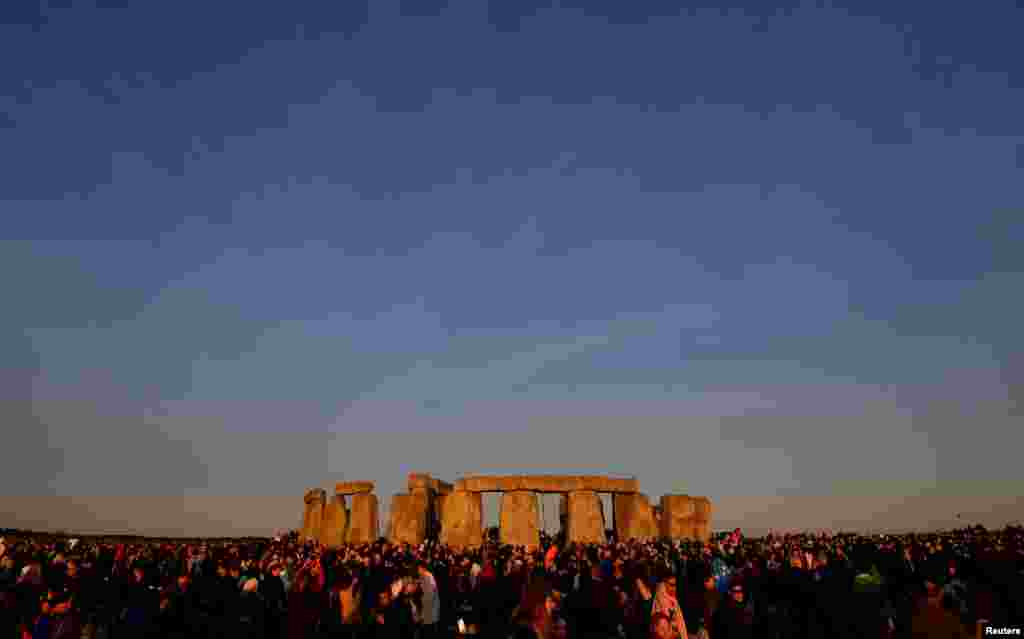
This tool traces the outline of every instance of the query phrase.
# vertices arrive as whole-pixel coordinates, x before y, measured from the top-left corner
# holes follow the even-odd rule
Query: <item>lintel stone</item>
[[[639,493],[639,480],[632,478],[628,479],[599,476],[575,475],[520,475],[516,476],[468,476],[455,481],[455,490],[474,492],[504,492],[527,491],[547,493],[564,493],[588,490],[598,492],[621,493]]]
[[[370,493],[374,492],[375,484],[371,481],[348,481],[344,482],[340,482],[335,485],[335,494],[340,495],[350,495]]]
[[[308,491],[304,494],[304,503],[312,503],[317,501],[322,502],[326,502],[326,492],[322,489],[316,488],[318,489],[312,489]]]

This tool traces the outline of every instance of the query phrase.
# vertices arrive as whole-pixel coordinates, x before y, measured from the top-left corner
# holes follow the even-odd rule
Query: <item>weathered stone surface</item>
[[[500,539],[503,544],[532,547],[539,546],[539,504],[537,495],[533,492],[523,491],[510,491],[503,494],[501,503],[500,522]]]
[[[616,533],[619,540],[626,540],[630,539],[647,540],[654,539],[659,536],[658,524],[652,507],[647,496],[643,494],[616,494],[614,498],[614,512]]]
[[[323,511],[320,541],[323,545],[330,547],[337,547],[345,543],[348,521],[348,514],[343,495],[335,495],[328,502]]]
[[[713,512],[712,505],[709,498],[705,497],[697,497],[695,501],[694,535],[697,539],[704,542],[710,540],[711,532],[711,521]]]
[[[693,527],[693,532],[694,538],[700,541],[705,542],[709,541],[711,537],[711,522],[708,520],[695,520]]]
[[[392,499],[390,532],[391,540],[395,543],[421,544],[426,538],[430,500],[427,494],[396,494]]]
[[[660,524],[660,536],[675,539],[699,539],[705,536],[705,530],[709,530],[710,522],[710,501],[706,498],[696,498],[684,495],[666,495],[661,498],[661,508],[662,514]],[[702,519],[706,512],[708,519]]]
[[[303,540],[312,539],[319,539],[321,532],[322,521],[326,498],[326,493],[321,489],[316,489],[307,492],[304,498],[305,505],[303,515],[303,521],[300,535]]]
[[[686,539],[692,536],[691,528],[694,511],[691,497],[684,495],[663,495],[661,499],[661,521],[660,532],[662,537],[673,539]]]
[[[521,476],[469,476],[456,481],[455,490],[475,492],[503,492],[524,491],[565,493],[575,491],[587,490],[599,492],[626,493],[639,493],[639,481],[635,479],[623,479],[600,476],[542,475],[523,475]]]
[[[593,491],[573,491],[568,494],[568,524],[567,537],[570,542],[583,543],[605,543],[605,527],[602,503],[598,494]]]
[[[350,495],[370,493],[374,492],[375,484],[371,481],[349,481],[345,482],[340,482],[335,485],[335,494],[340,495]]]
[[[376,495],[372,494],[361,493],[352,496],[349,528],[347,535],[347,542],[355,544],[372,543],[379,538],[378,500]]]
[[[482,526],[483,514],[482,495],[478,493],[458,491],[439,498],[438,503],[441,514],[441,543],[456,547],[469,547],[478,546],[483,543]]]
[[[453,492],[454,488],[452,484],[437,479],[426,473],[410,473],[408,477],[408,489],[411,494],[423,491],[431,491],[436,494],[442,495],[446,495]]]
[[[432,491],[432,481],[430,478],[416,477],[410,477],[408,483],[408,488],[409,494],[426,494]]]

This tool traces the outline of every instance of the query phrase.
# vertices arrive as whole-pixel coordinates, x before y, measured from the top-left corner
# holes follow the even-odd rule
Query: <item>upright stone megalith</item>
[[[426,537],[430,502],[429,494],[422,492],[414,494],[397,494],[392,497],[390,533],[391,541],[397,543],[422,544]]]
[[[539,546],[539,527],[538,523],[539,513],[538,499],[536,493],[529,491],[512,491],[503,493],[501,504],[500,521],[500,537],[503,544],[518,546],[535,547]]]
[[[695,509],[693,531],[695,538],[703,542],[710,541],[711,531],[712,505],[710,499],[706,497],[699,497],[694,499],[695,505]]]
[[[348,514],[343,495],[334,495],[324,507],[320,539],[322,544],[328,547],[336,548],[345,543],[348,521]]]
[[[347,543],[356,544],[372,543],[379,538],[378,507],[378,500],[376,495],[369,493],[359,493],[352,496],[350,523],[347,538]]]
[[[410,473],[407,478],[409,494],[414,494],[422,490],[428,490],[437,495],[446,495],[453,492],[454,488],[451,483],[445,482],[433,477],[428,473]]]
[[[320,489],[312,489],[305,494],[304,499],[304,503],[303,522],[301,532],[301,538],[303,541],[320,539],[323,515],[326,499],[326,494],[324,490]]]
[[[425,538],[438,539],[442,525],[442,516],[441,518],[443,496],[447,496],[452,490],[452,485],[432,477],[429,473],[410,473],[407,478],[409,494],[425,496],[427,500]]]
[[[661,528],[660,532],[662,537],[675,540],[684,539],[690,539],[694,538],[693,525],[695,514],[695,507],[694,500],[686,495],[663,495],[661,499]]]
[[[651,505],[646,494],[614,494],[614,513],[616,534],[620,542],[631,539],[646,540],[656,539],[659,535],[658,525]]]
[[[568,541],[587,544],[599,544],[605,542],[605,526],[602,501],[596,492],[588,490],[568,492]]]
[[[457,491],[443,497],[443,501],[439,501],[441,510],[441,543],[449,546],[462,548],[478,546],[483,543],[482,529],[483,511],[481,494],[462,491]]]

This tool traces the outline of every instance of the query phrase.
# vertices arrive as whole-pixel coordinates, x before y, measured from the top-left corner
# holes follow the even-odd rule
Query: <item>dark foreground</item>
[[[8,535],[0,545],[0,637],[75,639],[81,636],[122,638],[277,639],[392,637],[422,639],[458,636],[460,630],[483,637],[600,638],[688,637],[781,639],[786,638],[966,637],[987,636],[985,628],[1018,630],[1024,620],[1024,529],[974,529],[893,536],[793,535],[748,539],[735,532],[706,543],[633,541],[596,546],[561,546],[546,540],[538,551],[496,545],[465,551],[429,544],[413,547],[385,543],[334,549],[299,543],[296,534],[270,540],[223,540],[196,543],[139,541],[127,544],[101,539],[62,539]]]

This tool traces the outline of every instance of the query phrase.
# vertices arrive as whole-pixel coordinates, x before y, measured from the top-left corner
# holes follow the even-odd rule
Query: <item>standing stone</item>
[[[568,541],[587,544],[599,544],[605,542],[605,527],[602,502],[599,495],[595,491],[584,490],[568,492]]]
[[[416,494],[397,494],[392,498],[390,536],[393,543],[407,543],[417,545],[423,543],[426,537],[430,502],[429,494],[421,492]]]
[[[440,495],[447,495],[454,491],[454,486],[450,483],[434,478],[428,473],[410,473],[407,478],[408,482],[408,490],[410,494],[414,494],[420,490],[429,490],[435,494]]]
[[[320,540],[323,545],[334,548],[338,547],[345,543],[348,520],[348,513],[343,495],[335,495],[324,508]]]
[[[371,543],[379,539],[378,506],[378,500],[376,495],[364,493],[352,495],[350,522],[347,538],[348,543],[355,544]]]
[[[438,537],[441,526],[440,507],[437,502],[437,488],[440,482],[425,473],[411,473],[408,478],[408,487],[410,495],[425,498],[427,503],[425,514],[426,525],[423,539],[434,539]]]
[[[539,546],[539,507],[536,493],[529,491],[512,491],[503,493],[501,504],[500,521],[500,536],[502,544],[517,546],[535,547]]]
[[[709,498],[705,497],[699,497],[694,500],[695,504],[694,533],[695,538],[703,542],[710,541],[711,531],[712,505]]]
[[[664,495],[661,499],[661,518],[660,527],[661,536],[672,540],[690,539],[694,537],[693,525],[695,517],[695,506],[694,501],[691,497],[684,495]]]
[[[642,494],[615,494],[614,499],[614,513],[616,534],[620,541],[632,539],[648,541],[657,538],[659,534],[658,525],[651,505],[647,496]]]
[[[441,543],[449,546],[462,548],[478,546],[483,544],[482,527],[483,515],[482,494],[460,491],[456,491],[444,497],[441,502]]]
[[[320,489],[314,489],[307,492],[303,499],[305,504],[301,537],[303,541],[311,539],[315,540],[319,539],[322,524],[323,512],[326,500],[326,494],[324,490]]]

